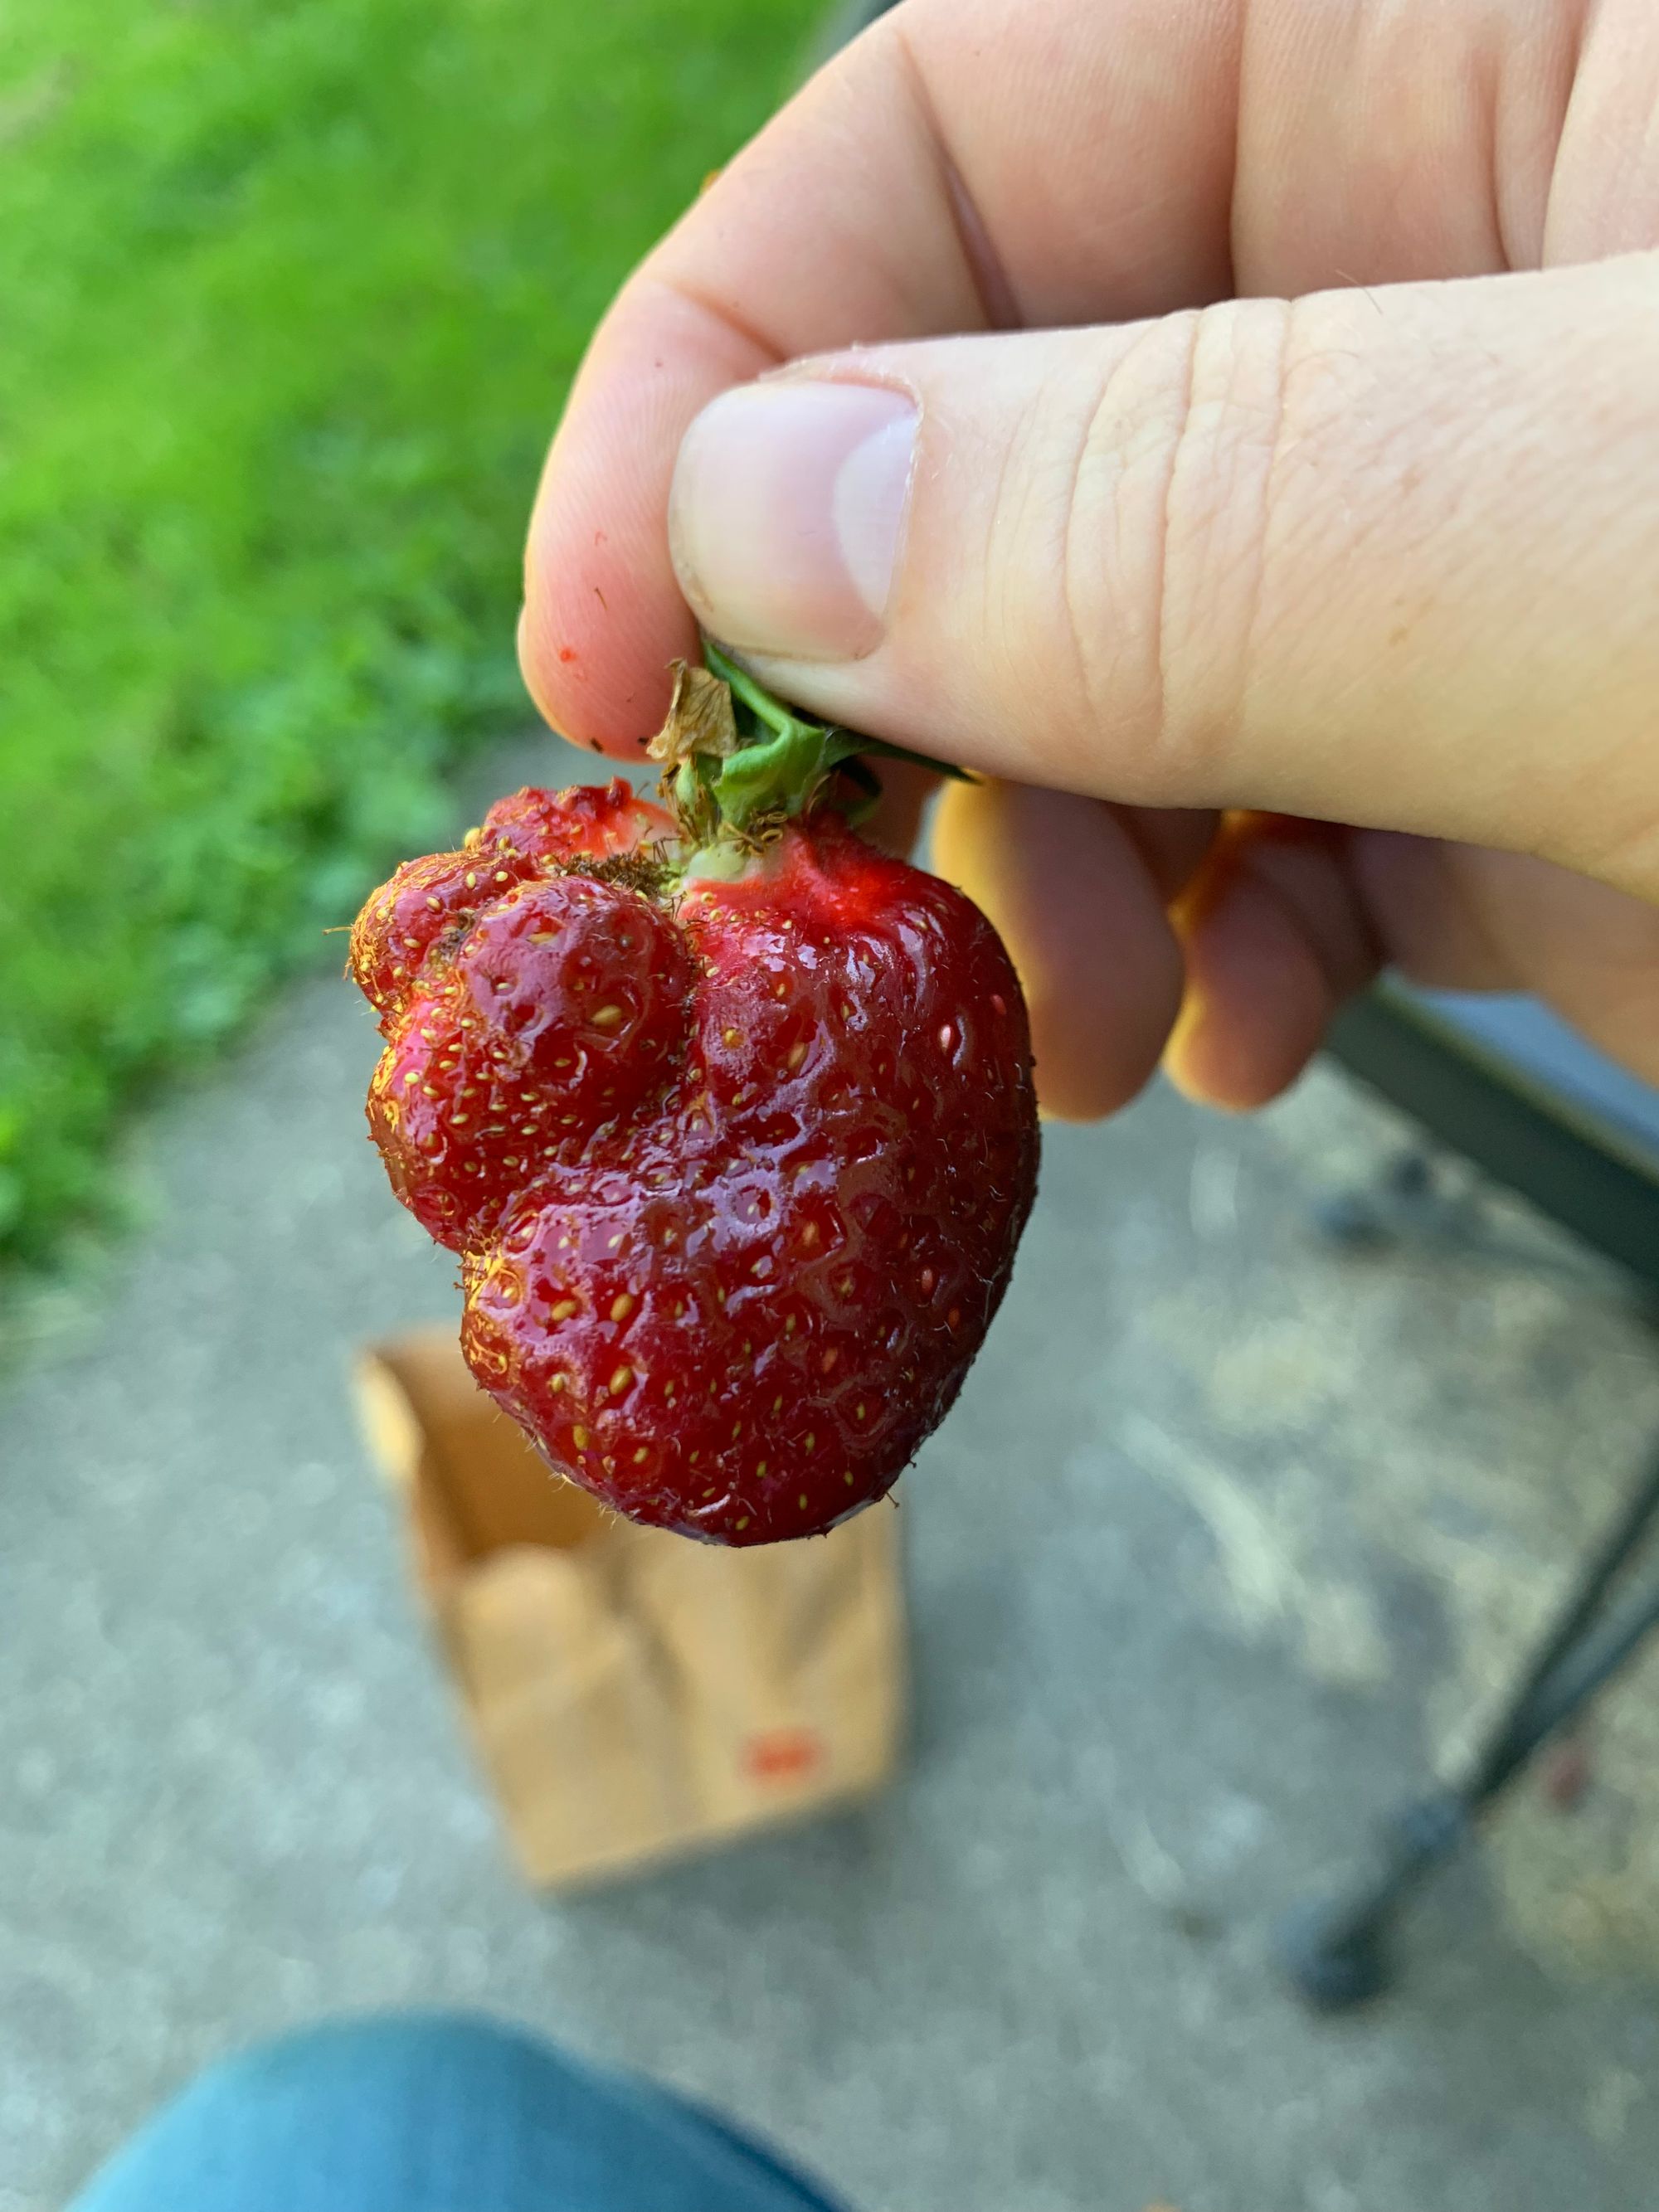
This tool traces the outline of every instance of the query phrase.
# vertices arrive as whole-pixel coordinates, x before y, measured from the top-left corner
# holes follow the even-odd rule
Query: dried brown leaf
[[[738,749],[739,742],[728,684],[708,671],[678,660],[671,665],[674,684],[668,716],[661,730],[650,740],[648,756],[672,768],[695,756],[725,759]]]

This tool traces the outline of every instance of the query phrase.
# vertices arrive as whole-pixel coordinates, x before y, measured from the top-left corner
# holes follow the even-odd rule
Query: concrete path
[[[921,1692],[913,1766],[878,1808],[570,1905],[538,1902],[508,1872],[404,1585],[396,1527],[356,1438],[346,1368],[360,1338],[454,1309],[449,1268],[391,1203],[357,1118],[374,1041],[351,992],[325,980],[297,988],[224,1076],[174,1106],[144,1145],[153,1211],[93,1311],[1,1391],[0,2212],[46,2212],[167,2087],[236,2040],[331,2010],[417,2002],[489,2006],[669,2077],[774,2132],[872,2212],[1636,2212],[1659,2170],[1659,1668],[1630,1678],[1599,1727],[1595,1786],[1571,1816],[1525,1792],[1480,1860],[1446,1881],[1416,1920],[1407,1987],[1364,2020],[1310,2023],[1279,1989],[1267,1956],[1272,1923],[1425,1769],[1492,1684],[1659,1429],[1659,1365],[1614,1285],[1506,1205],[1480,1208],[1486,1252],[1420,1245],[1361,1261],[1321,1243],[1309,1212],[1317,1195],[1374,1173],[1401,1140],[1398,1125],[1328,1073],[1248,1126],[1201,1115],[1159,1091],[1103,1133],[1050,1132],[1042,1198],[1008,1305],[958,1410],[902,1485]],[[495,788],[527,774],[522,756],[495,764]]]

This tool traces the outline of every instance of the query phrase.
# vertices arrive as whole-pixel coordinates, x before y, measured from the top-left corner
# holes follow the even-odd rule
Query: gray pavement
[[[1659,1429],[1659,1363],[1614,1285],[1508,1203],[1479,1201],[1485,1251],[1419,1243],[1361,1261],[1331,1249],[1310,1224],[1317,1196],[1371,1176],[1401,1141],[1397,1123],[1328,1072],[1249,1125],[1200,1115],[1160,1089],[1104,1132],[1050,1131],[1042,1196],[1007,1306],[958,1409],[902,1484],[920,1690],[912,1764],[876,1807],[573,1903],[538,1901],[509,1872],[405,1587],[394,1520],[358,1445],[346,1389],[350,1347],[368,1334],[453,1310],[449,1266],[392,1205],[357,1117],[374,1040],[351,992],[325,979],[298,987],[222,1076],[171,1107],[139,1147],[149,1217],[94,1299],[1,1387],[0,2212],[46,2212],[157,2096],[233,2042],[328,2011],[416,2002],[489,2006],[666,2076],[774,2132],[872,2212],[1634,2212],[1659,2197],[1659,1668],[1650,1660],[1605,1711],[1590,1793],[1567,1815],[1529,1790],[1415,1920],[1407,1986],[1363,2020],[1310,2022],[1277,1984],[1267,1949],[1274,1921],[1457,1736]]]

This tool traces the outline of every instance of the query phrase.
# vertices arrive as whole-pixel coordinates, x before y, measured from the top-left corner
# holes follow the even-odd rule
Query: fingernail
[[[908,396],[884,388],[835,382],[786,380],[738,387],[714,400],[693,422],[681,445],[671,498],[671,545],[682,589],[703,626],[728,646],[775,656],[827,659],[860,658],[879,641],[901,539],[915,443],[917,410]]]

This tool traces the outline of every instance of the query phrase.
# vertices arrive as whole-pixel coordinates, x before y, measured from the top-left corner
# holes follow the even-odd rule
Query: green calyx
[[[687,845],[708,859],[725,850],[735,858],[758,850],[779,834],[787,822],[822,804],[832,804],[854,821],[862,818],[880,795],[880,785],[866,762],[871,757],[902,760],[964,781],[964,772],[906,749],[797,714],[706,639],[702,670],[675,663],[675,688],[667,723],[650,744],[650,756],[665,763],[662,787]]]

